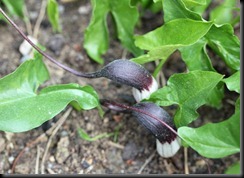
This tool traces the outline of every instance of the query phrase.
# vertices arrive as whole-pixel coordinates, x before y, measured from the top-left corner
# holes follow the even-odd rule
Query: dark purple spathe
[[[175,133],[174,133],[168,128],[160,122],[157,120],[149,116],[139,112],[133,111],[132,112],[132,113],[140,123],[146,127],[161,143],[165,143],[166,142],[171,143],[176,137]],[[133,106],[136,108],[146,111],[146,112],[150,113],[167,124],[172,128],[175,130],[176,130],[173,120],[169,114],[162,108],[153,103],[147,102],[142,102],[144,103],[139,103]]]
[[[101,69],[100,72],[101,77],[105,77],[110,79],[116,82],[130,86],[131,86],[139,90],[139,91],[144,90],[148,90],[152,83],[153,79],[150,73],[144,68],[140,65],[129,60],[118,59],[113,61]]]

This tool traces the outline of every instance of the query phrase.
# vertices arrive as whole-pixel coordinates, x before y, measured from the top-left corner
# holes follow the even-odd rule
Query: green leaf
[[[239,174],[240,176],[241,173],[240,162],[236,162],[238,163],[235,163],[229,167],[228,168],[225,172],[225,174]]]
[[[111,12],[112,16],[114,19],[119,39],[122,43],[125,48],[126,48],[136,56],[141,55],[142,51],[134,45],[134,41],[133,37],[134,29],[139,17],[139,14],[136,7],[131,6],[129,0],[120,1],[100,0],[92,0],[92,5],[93,9],[92,16],[90,23],[85,32],[84,47],[91,58],[97,62],[102,64],[103,60],[100,56],[107,51],[108,47],[108,40],[109,42],[107,22],[106,19],[109,12]]]
[[[187,67],[190,71],[196,70],[215,71],[215,70],[212,65],[211,60],[210,60],[206,50],[207,40],[204,38],[202,38],[192,45],[186,46],[179,49],[180,50],[183,61],[186,63]]]
[[[136,45],[143,49],[150,50],[157,48],[161,46],[170,45],[187,45],[195,43],[198,40],[206,34],[212,25],[212,23],[211,22],[207,22],[197,21],[189,19],[176,19],[167,23],[153,31],[141,36],[137,36],[136,39]]]
[[[3,4],[4,3],[8,10],[9,14],[14,15],[16,15],[22,18],[24,17],[23,11],[24,1],[25,0],[2,0]]]
[[[151,0],[131,0],[131,4],[132,4],[136,5],[139,1],[142,8],[142,13],[145,13],[145,11],[149,10],[153,12],[153,13],[157,13],[162,10],[162,3],[161,1],[155,2]]]
[[[236,91],[234,92],[240,93],[240,71],[238,71],[236,72],[232,75],[229,77],[225,79],[222,80],[226,83],[227,88],[231,91]]]
[[[212,22],[213,20],[215,24],[218,24],[231,23],[231,22],[233,19],[233,12],[237,6],[236,1],[230,0],[224,0],[224,2],[223,2],[218,6],[210,12],[210,19]]]
[[[210,91],[209,95],[206,99],[206,105],[220,109],[222,106],[222,99],[223,99],[225,95],[224,94],[224,87],[223,83],[218,83],[218,85],[211,91]]]
[[[130,6],[130,1],[126,1],[124,0],[122,1],[110,1],[111,12],[115,20],[117,32],[118,32],[118,36],[119,40],[120,40],[125,48],[126,48],[136,56],[143,54],[142,50],[135,46],[133,36],[134,29],[139,17],[139,14],[136,7]]]
[[[177,127],[184,126],[188,124],[197,119],[198,115],[196,109],[205,104],[208,96],[211,91],[221,80],[223,76],[215,72],[207,71],[193,71],[183,74],[175,74],[168,79],[167,86],[160,89],[155,92],[150,96],[150,100],[162,106],[166,106],[175,104],[180,105],[176,112],[174,116],[174,121]]]
[[[53,106],[53,108],[57,107],[59,104],[61,108],[62,102],[67,103],[66,106],[71,101],[75,100],[74,101],[78,102],[81,108],[87,110],[91,109],[98,106],[99,102],[98,101],[98,94],[94,95],[95,91],[94,90],[91,86],[81,86],[77,84],[73,83],[69,84],[66,84],[50,86],[41,90],[39,94],[39,98],[50,98],[46,100],[46,103],[50,102],[57,102],[56,106]]]
[[[5,18],[1,13],[0,15],[0,20],[3,20],[7,22]]]
[[[208,158],[220,158],[234,154],[240,152],[240,100],[238,99],[236,103],[236,109],[234,114],[228,119],[222,122],[218,123],[209,123],[205,125],[198,128],[182,127],[179,128],[178,131],[179,136],[190,146],[195,150],[201,155]]]
[[[182,18],[187,18],[195,20],[202,20],[201,16],[198,14],[188,9],[182,1],[183,0],[164,0],[163,3],[164,17],[164,21],[167,22],[175,19]]]
[[[206,0],[183,0],[183,1],[187,7],[192,8],[190,7],[202,6],[206,4]]]
[[[149,8],[152,12],[156,14],[157,13],[161,11],[162,11],[162,3],[156,2],[152,4]]]
[[[38,95],[33,92],[25,96],[21,95],[18,95],[18,98],[12,99],[5,102],[1,101],[0,108],[1,113],[0,116],[1,120],[0,125],[1,130],[5,131],[14,132],[21,132],[30,130],[39,126],[48,120],[49,120],[62,111],[70,102],[74,100],[79,103],[80,107],[86,110],[91,109],[98,106],[98,101],[92,94],[87,92],[87,88],[92,91],[93,89],[89,86],[82,87],[77,84],[67,84],[65,85],[61,85],[53,86],[43,89]]]
[[[192,45],[205,35],[209,30],[212,25],[212,22],[207,22],[197,21],[189,19],[176,19],[166,23],[162,26],[146,34],[141,36],[137,36],[136,39],[135,44],[142,49],[149,50],[148,53],[137,58],[133,58],[132,61],[137,62],[142,64],[143,63],[153,61],[157,59],[162,59],[166,60],[170,54],[171,54],[177,49],[184,46]]]
[[[186,64],[188,69],[191,71],[196,70],[211,71],[215,71],[215,70],[212,65],[206,50],[207,40],[204,38],[202,38],[194,44],[192,45],[180,48],[181,55],[183,60]],[[219,108],[222,104],[222,98],[224,97],[224,93],[223,84],[221,83],[211,91],[207,100],[207,104],[211,106]]]
[[[57,4],[56,0],[48,0],[47,9],[47,13],[49,21],[50,21],[54,32],[61,32],[61,27],[59,23],[59,18],[58,3]]]
[[[20,65],[14,72],[0,79],[0,107],[2,103],[10,102],[8,101],[13,100],[17,100],[20,95],[23,97],[27,97],[35,91],[36,91],[40,84],[49,79],[49,75],[48,71],[46,67],[42,61],[42,56],[38,55],[35,55],[36,59],[34,60],[35,59],[28,60]],[[1,120],[3,118],[1,117],[0,117]]]
[[[92,141],[90,142],[95,141],[99,139],[109,137],[114,135],[114,133],[104,133],[97,135],[93,137],[90,137],[82,128],[78,128],[78,133],[81,138],[87,141]]]
[[[234,32],[232,27],[229,23],[224,25],[219,26],[217,25],[213,25],[205,37],[206,37],[208,41],[208,45],[213,49],[215,53],[219,55],[224,61],[227,65],[229,67],[235,70],[240,70],[240,41],[237,36],[234,35]]]
[[[147,54],[139,56],[140,57],[129,59],[132,61],[137,63],[142,64],[157,60],[157,59],[161,59],[165,62],[170,55],[178,48],[182,46],[183,45],[167,45],[163,46],[159,47],[161,48],[156,48],[149,51]]]
[[[92,59],[101,64],[103,63],[103,58],[102,60],[101,55],[105,53],[107,51],[108,47],[108,32],[106,18],[109,11],[109,1],[107,0],[101,0],[99,1],[93,0],[91,1],[93,9],[92,14],[92,15],[89,26],[86,28],[84,36],[84,47],[86,50],[88,54]]]
[[[82,88],[83,91],[88,93],[93,96],[96,100],[99,100],[97,93],[92,87],[88,86]],[[79,102],[78,104],[78,102],[74,100],[75,101],[73,101],[70,103],[76,110],[81,111],[83,109],[80,104]],[[100,109],[100,104],[98,107],[97,105],[97,109],[100,110],[98,111],[102,113],[103,112],[101,107]]]
[[[60,85],[48,87],[43,89],[38,94],[37,91],[39,85],[49,78],[48,72],[46,68],[41,59],[40,55],[34,55],[38,58],[34,60],[28,60],[24,63],[12,73],[6,76],[0,80],[0,130],[12,132],[20,132],[27,131],[34,128],[39,126],[46,121],[52,118],[63,110],[71,101],[75,101],[79,104],[82,109],[91,109],[98,106],[98,97],[92,87],[88,86],[82,87],[77,84],[72,84]]]
[[[212,0],[206,0],[205,4],[200,5],[198,6],[194,6],[190,7],[186,5],[188,8],[189,8],[193,11],[199,14],[200,15],[202,15],[206,10],[209,6],[211,4]]]

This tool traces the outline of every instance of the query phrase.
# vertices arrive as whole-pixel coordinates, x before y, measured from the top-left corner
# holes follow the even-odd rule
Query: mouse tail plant
[[[156,143],[157,151],[159,155],[166,158],[174,156],[181,146],[181,141],[179,136],[178,135],[177,130],[171,117],[164,109],[151,102],[146,102],[138,103],[132,106],[130,106],[107,100],[103,99],[105,100],[100,100],[100,103],[104,106],[110,109],[122,112],[129,111],[130,111],[132,115],[136,118],[138,122],[146,128],[149,132],[153,134],[156,139]]]

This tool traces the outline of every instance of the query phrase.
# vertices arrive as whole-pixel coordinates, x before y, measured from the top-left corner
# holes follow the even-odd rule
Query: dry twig
[[[37,146],[37,150],[36,163],[35,170],[35,174],[38,174],[39,170],[38,172],[39,166],[40,152],[40,148],[38,144]]]
[[[56,173],[52,170],[53,169],[47,168],[47,169],[48,173],[51,174],[58,174]]]
[[[40,12],[34,28],[33,37],[36,38],[37,38],[40,26],[41,23],[44,17],[45,13],[46,5],[47,5],[47,1],[43,0],[45,1],[42,1]]]
[[[173,172],[169,164],[166,159],[164,159],[164,163],[168,174],[172,174]]]
[[[184,147],[184,166],[185,174],[189,174],[188,161],[188,156],[187,151],[188,151],[187,147]]]
[[[158,76],[157,74],[156,79],[159,85],[163,86],[162,87],[166,85],[166,79],[164,74],[162,70],[160,70]],[[160,64],[159,60],[155,60],[156,67],[157,66]]]
[[[155,155],[156,151],[156,149],[144,163],[140,169],[137,173],[137,174],[141,174],[144,169],[151,161]]]
[[[55,135],[59,129],[65,121],[69,115],[72,110],[72,108],[70,107],[59,120],[60,121],[59,123],[53,131],[50,137],[49,138],[48,142],[45,149],[43,157],[41,164],[41,174],[44,174],[44,163],[46,160],[47,155],[49,147],[50,147],[52,140],[52,139]]]
[[[32,26],[30,22],[29,18],[26,17],[30,17],[29,16],[25,3],[24,4],[23,10],[24,14],[24,15],[26,18],[24,20],[26,27],[28,35],[32,36]]]
[[[87,174],[91,171],[93,171],[91,170],[95,167],[92,165],[88,167],[85,173],[86,174]]]
[[[106,142],[108,143],[108,145],[118,148],[122,150],[124,149],[124,146],[114,142],[110,141]]]
[[[122,52],[122,56],[121,59],[126,59],[126,56],[128,52],[125,48]]]
[[[208,174],[211,174],[211,170],[207,159],[203,158],[203,159],[205,162],[207,166],[208,172]]]

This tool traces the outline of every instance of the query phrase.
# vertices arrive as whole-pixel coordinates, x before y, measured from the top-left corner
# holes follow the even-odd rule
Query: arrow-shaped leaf
[[[195,43],[207,33],[212,26],[212,22],[197,21],[189,19],[176,19],[166,23],[162,26],[146,34],[141,36],[137,36],[135,41],[136,45],[142,49],[149,50],[148,53],[137,58],[131,59],[135,62],[142,63],[148,62],[159,59],[163,59],[166,60],[170,54],[171,54],[177,49],[181,47],[191,45]]]
[[[38,86],[48,78],[48,73],[45,66],[42,61],[40,56],[35,56],[38,58],[34,60],[29,60],[24,63],[12,73],[6,76],[0,80],[0,130],[12,132],[20,132],[27,131],[34,128],[39,126],[46,121],[52,118],[63,110],[71,101],[75,101],[79,104],[82,109],[91,109],[98,106],[98,97],[96,93],[92,87],[88,86],[82,87],[77,84],[70,84],[53,86],[42,89],[39,94],[37,91]]]
[[[177,127],[186,125],[195,120],[198,116],[196,109],[205,104],[208,96],[211,91],[221,80],[223,76],[215,72],[207,71],[193,71],[183,74],[175,74],[169,78],[166,86],[158,90],[151,95],[150,100],[153,101],[162,106],[172,105],[175,104],[180,105],[176,112],[174,118],[175,123]]]
[[[222,122],[218,123],[210,123],[198,128],[182,127],[179,128],[178,131],[179,136],[190,146],[203,156],[210,158],[220,158],[236,153],[240,152],[240,100],[238,99],[236,103],[236,109],[234,114],[228,119]]]

